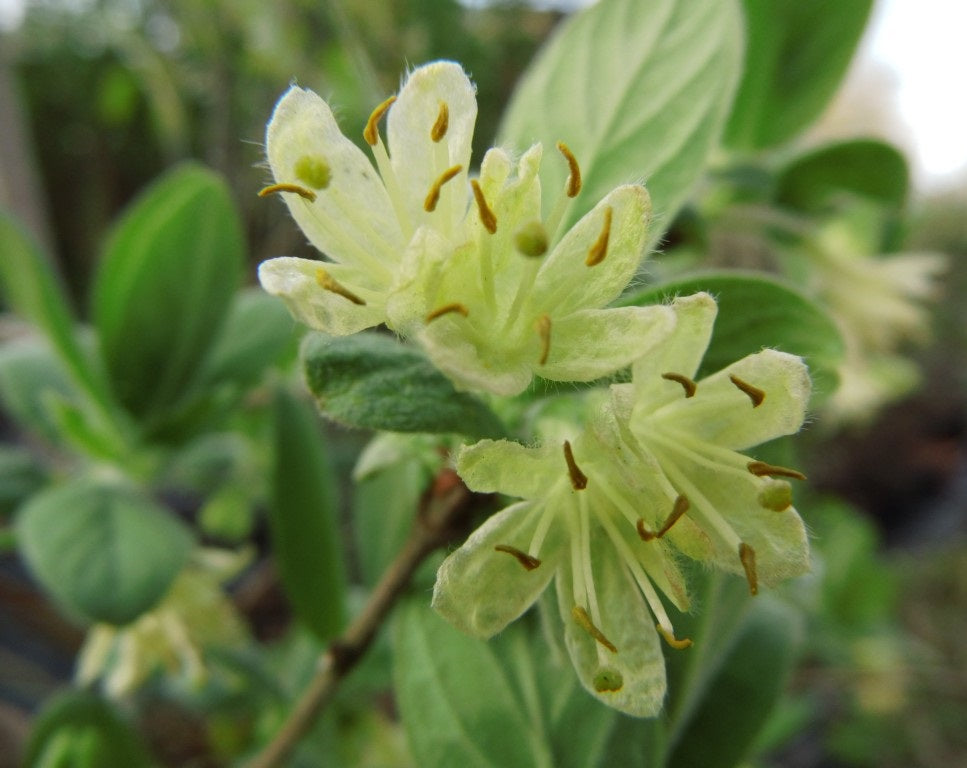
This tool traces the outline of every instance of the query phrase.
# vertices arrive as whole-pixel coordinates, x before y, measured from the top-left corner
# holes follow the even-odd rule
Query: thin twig
[[[401,550],[383,574],[362,610],[338,639],[320,656],[316,673],[275,738],[249,764],[248,768],[275,768],[281,766],[301,739],[312,727],[321,713],[334,696],[340,683],[363,657],[394,603],[406,587],[415,571],[427,556],[450,539],[463,517],[469,513],[472,495],[453,473],[446,472],[441,475],[426,500],[409,537]]]

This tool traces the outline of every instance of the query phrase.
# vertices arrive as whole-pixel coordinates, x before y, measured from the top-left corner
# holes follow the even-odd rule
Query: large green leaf
[[[499,419],[479,398],[459,391],[415,348],[401,344],[389,336],[373,333],[361,333],[350,337],[333,338],[318,333],[308,336],[302,350],[307,384],[325,413],[338,422],[353,426],[401,432],[455,433],[478,438],[503,436],[504,429]]]
[[[729,121],[726,137],[728,144],[737,149],[758,149],[773,146],[792,138],[817,117],[833,95],[845,73],[869,16],[873,0],[744,0],[747,34],[744,73]]]
[[[104,380],[82,348],[75,335],[74,319],[71,313],[69,300],[53,268],[28,233],[6,213],[0,210],[0,287],[11,309],[40,327],[50,340],[52,347],[77,385],[107,409],[109,400]]]
[[[338,529],[335,477],[319,429],[319,419],[309,406],[305,405],[284,389],[279,388],[276,393],[274,412],[275,419],[274,462],[271,479],[270,522],[274,555],[283,585],[297,615],[322,641],[329,640],[342,629],[345,617],[345,576]]]
[[[134,488],[119,481],[96,478],[79,478],[49,489],[33,497],[22,509],[16,520],[16,530],[21,552],[32,572],[49,593],[70,611],[90,620],[121,624],[129,622],[151,607],[164,595],[173,579],[185,564],[193,546],[193,538],[188,529],[163,508]]]
[[[654,286],[621,300],[623,304],[646,305],[668,301],[677,296],[707,291],[717,298],[719,309],[712,338],[698,375],[708,375],[747,355],[767,347],[802,356],[808,364],[815,394],[821,397],[832,393],[838,380],[836,370],[843,353],[843,341],[834,323],[822,309],[791,287],[773,278],[762,275],[730,271],[698,274]]]
[[[132,204],[111,233],[96,277],[93,300],[93,312],[105,361],[115,393],[128,409],[141,416],[153,415],[180,399],[196,380],[201,364],[219,330],[242,275],[244,251],[241,223],[227,187],[215,174],[197,165],[183,165],[167,173]]]
[[[855,139],[824,146],[797,157],[781,171],[776,183],[776,199],[780,204],[806,210],[814,210],[835,201],[836,196],[846,193],[862,196],[874,202],[896,209],[903,205],[908,191],[909,171],[905,158],[895,147],[880,141],[869,139]]]
[[[491,643],[461,634],[431,610],[426,599],[413,599],[398,606],[394,635],[394,672],[397,700],[416,763],[424,768],[550,768],[554,763],[549,744],[535,728],[527,709],[515,692],[508,669],[500,664]]]
[[[558,141],[563,141],[572,149],[581,166],[585,186],[568,211],[566,223],[573,223],[618,184],[645,180],[662,225],[653,227],[650,242],[655,243],[703,172],[710,152],[717,146],[741,69],[742,37],[739,7],[731,0],[696,0],[686,3],[675,0],[603,0],[565,23],[521,80],[508,108],[499,135],[501,144],[523,149],[536,141],[542,142],[546,153],[541,172],[547,214],[563,187],[568,169],[562,158],[551,156]]]

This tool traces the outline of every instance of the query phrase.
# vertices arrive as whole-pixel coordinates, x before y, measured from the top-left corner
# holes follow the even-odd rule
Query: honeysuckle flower
[[[508,441],[483,441],[460,451],[456,468],[470,489],[523,498],[490,518],[440,565],[432,605],[461,631],[488,638],[522,614],[554,579],[569,655],[585,688],[602,702],[633,716],[653,716],[660,710],[666,686],[659,634],[674,648],[685,649],[692,642],[678,638],[658,592],[683,612],[690,607],[686,585],[678,564],[678,553],[742,574],[754,595],[760,587],[805,572],[809,563],[804,527],[793,506],[789,479],[801,477],[797,471],[752,460],[738,452],[801,427],[811,385],[800,358],[771,350],[754,354],[699,382],[693,379],[709,341],[717,306],[706,293],[674,301],[675,328],[663,342],[633,365],[633,382],[612,386],[611,397],[594,407],[584,430],[558,435],[533,449]]]
[[[387,100],[373,112],[364,134],[376,160],[376,170],[362,151],[340,133],[328,104],[311,92],[293,86],[279,101],[267,130],[267,154],[276,183],[262,191],[281,193],[300,227],[330,261],[278,257],[263,263],[258,273],[264,289],[285,299],[295,317],[316,329],[343,336],[384,322],[392,329],[421,343],[435,364],[461,386],[510,396],[523,390],[536,373],[551,380],[586,381],[605,376],[627,365],[669,330],[669,315],[662,307],[601,309],[618,296],[635,274],[645,246],[651,199],[641,185],[619,186],[566,233],[559,232],[570,202],[580,191],[580,167],[564,143],[558,146],[571,173],[548,217],[543,217],[538,173],[543,147],[535,145],[514,165],[508,152],[494,148],[485,155],[479,177],[467,182],[476,105],[473,86],[460,66],[452,62],[435,62],[412,71],[396,99]],[[387,148],[383,144],[377,124],[387,115]]]

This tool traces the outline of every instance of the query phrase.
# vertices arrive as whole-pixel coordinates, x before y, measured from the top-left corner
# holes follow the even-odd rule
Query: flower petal
[[[547,446],[531,448],[512,441],[487,439],[461,448],[456,461],[457,472],[471,490],[486,493],[497,492],[512,496],[528,499],[548,496],[555,480],[567,477],[566,465],[559,446],[553,449]]]
[[[385,188],[369,160],[360,149],[342,134],[328,105],[316,93],[293,86],[281,98],[267,127],[266,144],[268,159],[276,182],[294,184],[308,189],[316,195],[312,202],[294,193],[283,193],[283,197],[297,223],[315,247],[338,263],[366,265],[377,272],[386,272],[385,264],[394,264],[405,245],[404,239]],[[306,170],[305,166],[328,169],[328,180]]]
[[[498,545],[504,545],[526,552],[544,506],[522,501],[505,509],[490,518],[468,538],[464,545],[448,556],[439,568],[432,598],[432,607],[453,625],[465,633],[484,638],[490,637],[500,631],[530,607],[547,586],[556,569],[562,551],[559,527],[552,525],[540,552],[541,564],[529,571],[511,555],[494,549]]]
[[[617,297],[634,275],[642,258],[647,235],[651,206],[650,196],[641,185],[624,185],[613,190],[575,225],[554,248],[540,268],[528,303],[530,315],[538,316],[543,313],[566,313],[583,308],[603,307]],[[586,264],[591,249],[603,232],[608,207],[612,212],[607,248],[603,260],[593,266]]]
[[[666,306],[582,310],[552,321],[550,351],[546,364],[537,368],[536,373],[544,378],[557,381],[589,381],[609,375],[624,367],[662,342],[673,329],[675,322],[674,312]]]
[[[464,170],[444,186],[437,213],[449,218],[442,230],[447,231],[463,217],[467,201],[467,173],[471,152],[471,144],[477,109],[474,87],[460,65],[450,61],[437,61],[417,68],[410,73],[388,115],[387,122],[387,139],[392,164],[413,222],[425,221],[426,214],[422,205],[434,181],[448,168],[459,165]],[[448,112],[448,126],[445,135],[439,143],[432,141],[431,132],[440,114],[441,104],[445,104]]]
[[[572,613],[574,602],[572,589],[573,571],[569,558],[562,558],[557,579],[558,606],[565,626],[566,646],[579,678],[587,691],[607,705],[634,717],[650,717],[659,714],[666,690],[665,664],[653,617],[646,607],[643,597],[602,533],[592,534],[591,559],[597,597],[601,610],[600,631],[616,646],[617,652],[613,653],[606,649],[575,621]],[[597,690],[609,686],[620,686],[615,690]]]
[[[319,261],[289,257],[281,257],[264,261],[259,268],[258,275],[263,288],[269,293],[283,298],[294,318],[315,329],[339,336],[352,334],[383,322],[384,313],[382,292],[366,285],[366,275],[351,267]],[[361,306],[342,295],[323,288],[318,284],[317,273],[322,268],[341,285],[366,303]]]

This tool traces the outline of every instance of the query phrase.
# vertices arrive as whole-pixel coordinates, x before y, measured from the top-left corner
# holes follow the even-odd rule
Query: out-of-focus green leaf
[[[121,625],[129,622],[153,606],[164,594],[187,560],[193,545],[193,537],[188,529],[163,508],[134,488],[121,482],[96,478],[79,478],[37,494],[21,510],[16,519],[16,532],[22,555],[35,577],[53,597],[70,611],[86,619]]]
[[[569,169],[553,148],[559,140],[567,143],[579,161],[585,185],[569,209],[564,223],[572,224],[617,185],[644,179],[664,226],[668,225],[705,168],[710,152],[717,146],[740,73],[742,54],[741,18],[738,5],[730,0],[696,0],[687,4],[672,0],[604,0],[566,21],[523,77],[511,100],[499,133],[501,145],[524,149],[536,141],[543,142],[545,157],[540,171],[547,214],[562,190]],[[654,225],[649,241],[655,243],[664,227]]]
[[[0,287],[13,310],[42,329],[71,377],[78,386],[106,408],[110,400],[102,377],[83,350],[76,337],[69,301],[54,271],[32,238],[8,215],[0,210]]]
[[[274,461],[271,478],[270,523],[274,555],[284,587],[298,617],[323,641],[331,639],[342,629],[345,616],[345,576],[338,529],[335,477],[319,429],[319,419],[309,408],[281,387],[276,393],[274,409],[275,422]]]
[[[746,46],[744,74],[733,107],[726,134],[727,143],[738,150],[753,150],[774,146],[794,137],[819,115],[835,92],[847,68],[867,21],[873,0],[743,0],[746,19]]]
[[[704,695],[670,751],[666,764],[670,768],[730,768],[741,763],[782,693],[789,673],[796,658],[802,631],[800,616],[793,609],[775,600],[760,596],[753,601],[738,630],[731,637],[731,643],[714,677],[704,689]],[[705,637],[706,642],[724,642],[725,638]]]
[[[362,333],[349,337],[332,338],[321,334],[312,334],[306,338],[302,351],[307,384],[325,413],[338,422],[352,426],[402,432],[455,433],[478,438],[504,436],[505,430],[498,417],[477,397],[457,390],[417,349],[397,343],[393,338],[375,333]]]
[[[857,139],[828,145],[797,157],[782,170],[777,180],[777,202],[783,205],[806,210],[820,209],[844,193],[859,195],[893,209],[899,209],[904,203],[908,191],[909,171],[905,158],[895,147],[880,141],[869,139]]]
[[[802,356],[808,365],[814,388],[814,397],[832,394],[837,380],[836,369],[843,354],[843,341],[834,323],[820,307],[792,288],[775,279],[757,274],[746,274],[730,271],[706,273],[687,277],[650,287],[644,291],[622,299],[622,304],[645,305],[668,301],[677,296],[707,291],[717,298],[719,309],[712,338],[698,375],[705,376],[766,347]]]
[[[21,428],[39,435],[54,443],[61,439],[56,422],[47,407],[47,398],[52,394],[65,398],[76,396],[76,392],[62,363],[47,343],[39,339],[25,339],[9,342],[0,347],[0,403]]]
[[[394,678],[399,709],[417,765],[427,768],[549,768],[555,764],[545,736],[537,731],[525,707],[516,695],[509,678],[510,671],[502,667],[491,644],[460,634],[430,609],[425,599],[404,601],[397,609],[394,631]]]
[[[240,220],[225,183],[215,174],[197,165],[182,165],[159,179],[127,210],[110,235],[96,277],[93,301],[94,317],[107,370],[118,398],[129,410],[140,416],[152,415],[181,399],[197,380],[204,359],[221,326],[242,275],[244,247]]]
[[[8,514],[32,494],[41,488],[47,477],[46,471],[36,458],[27,450],[18,446],[0,444],[0,519]]]
[[[153,763],[133,730],[112,706],[91,692],[71,690],[49,701],[35,721],[25,752],[23,766],[31,768],[102,768],[109,766],[123,766],[127,768],[149,768]]]

